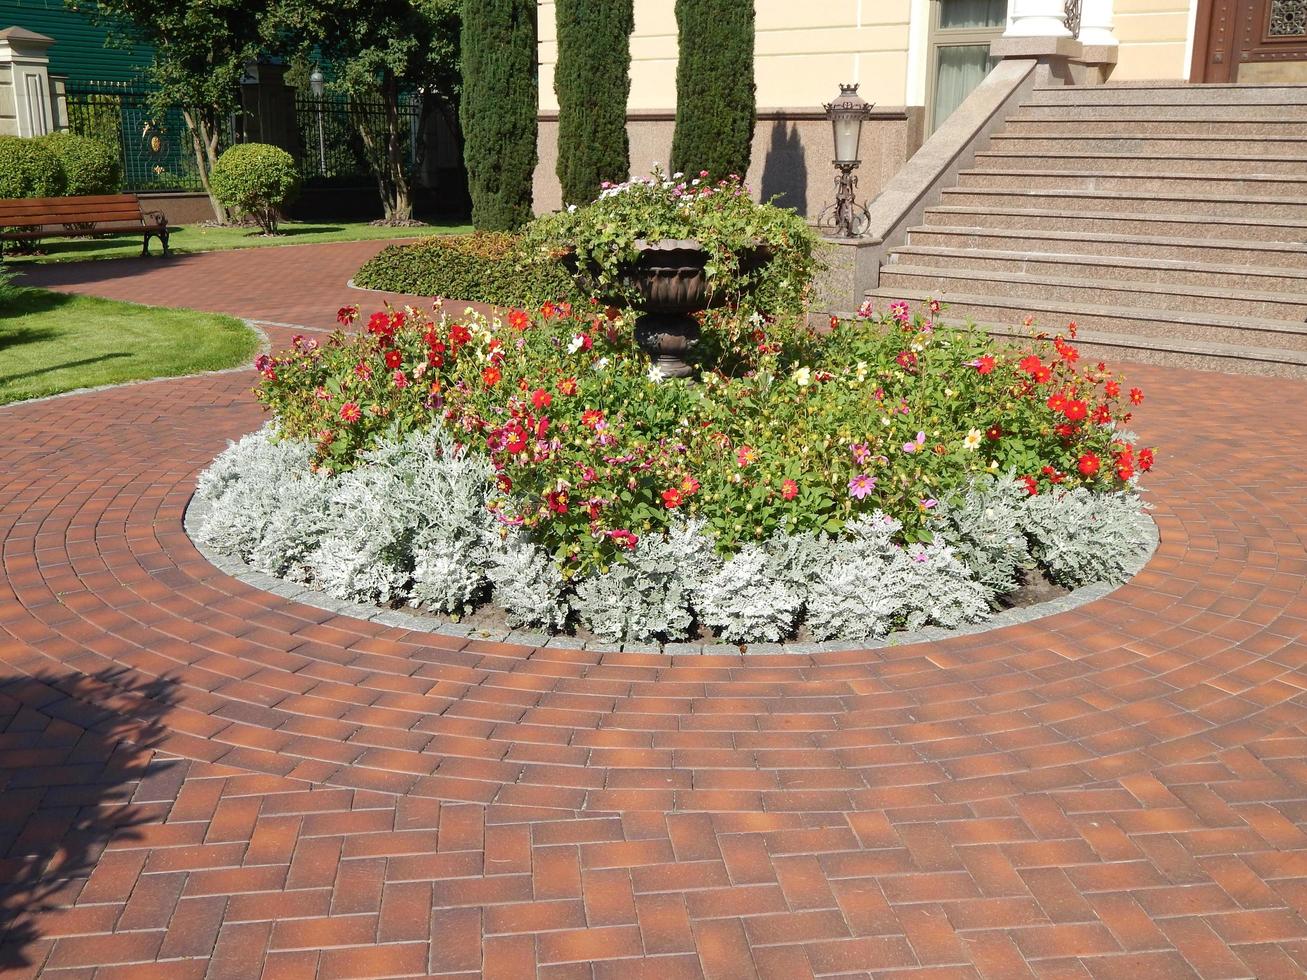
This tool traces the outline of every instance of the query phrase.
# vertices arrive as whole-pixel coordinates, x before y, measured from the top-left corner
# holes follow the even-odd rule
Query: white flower
[[[859,361],[856,366],[855,375],[858,382],[865,381],[868,374],[868,367],[866,361]]]
[[[582,347],[584,343],[584,336],[579,334],[573,337],[567,348],[569,354],[576,354]]]
[[[609,361],[608,357],[605,356],[594,362],[592,369],[597,371],[602,370],[606,367]]]
[[[963,444],[964,449],[973,451],[979,448],[984,434],[978,428],[971,428],[964,439]]]
[[[997,471],[999,467],[997,460],[991,460],[987,468],[991,471]]]
[[[665,376],[660,367],[655,363],[650,365],[647,374],[648,379],[652,382],[659,383]]]
[[[955,397],[957,393],[951,388],[946,388],[945,393],[946,397],[951,398]]]
[[[568,213],[574,213],[577,209],[577,205],[573,204],[569,204],[567,208]]]
[[[808,386],[811,382],[811,370],[807,367],[802,367],[793,372],[793,377],[796,383],[800,386]]]

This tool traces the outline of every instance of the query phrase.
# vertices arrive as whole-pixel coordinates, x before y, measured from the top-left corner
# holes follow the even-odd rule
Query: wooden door
[[[1197,19],[1191,81],[1200,82],[1307,82],[1307,0],[1200,0]]]

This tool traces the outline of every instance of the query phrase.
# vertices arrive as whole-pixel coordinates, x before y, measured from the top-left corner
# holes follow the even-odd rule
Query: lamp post
[[[319,138],[319,149],[320,175],[325,177],[325,145],[322,114],[325,91],[325,78],[319,66],[315,65],[309,77],[309,86],[315,101],[315,110],[317,118],[317,126]]]
[[[861,129],[864,121],[869,117],[872,105],[857,94],[859,84],[841,84],[839,97],[824,107],[832,124],[835,155],[833,164],[839,171],[835,179],[835,202],[824,210],[817,220],[820,226],[832,228],[839,237],[848,238],[861,237],[870,222],[870,215],[865,205],[857,203],[855,197],[857,178],[852,172],[860,166],[859,150]]]

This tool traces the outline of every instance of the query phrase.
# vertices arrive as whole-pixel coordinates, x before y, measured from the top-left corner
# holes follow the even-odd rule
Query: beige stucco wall
[[[905,103],[911,0],[755,0],[757,32],[755,43],[757,98],[758,106],[818,106],[836,96],[840,82],[860,81],[864,97],[880,105],[900,106]],[[629,107],[632,111],[671,109],[676,103],[677,31],[673,0],[635,0],[635,26],[631,41],[632,65]],[[545,113],[558,110],[553,81],[557,52],[554,1],[541,0],[539,10],[540,107]]]
[[[1114,0],[1115,34],[1119,41],[1119,60],[1110,80],[1115,81],[1166,79],[1180,80],[1188,78],[1192,17],[1198,0]]]

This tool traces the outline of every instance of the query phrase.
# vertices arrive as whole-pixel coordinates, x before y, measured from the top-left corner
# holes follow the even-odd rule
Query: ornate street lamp
[[[840,237],[849,238],[860,237],[871,221],[867,207],[855,201],[857,178],[853,173],[860,165],[859,150],[861,129],[873,106],[857,94],[859,84],[841,84],[839,97],[824,107],[832,124],[835,155],[833,164],[839,172],[835,179],[835,202],[822,212],[818,220],[819,226],[833,229]]]
[[[309,78],[309,87],[315,103],[315,110],[319,140],[319,160],[320,164],[319,173],[325,177],[325,145],[323,123],[323,101],[325,93],[325,78],[319,66],[315,64]]]

